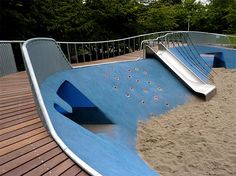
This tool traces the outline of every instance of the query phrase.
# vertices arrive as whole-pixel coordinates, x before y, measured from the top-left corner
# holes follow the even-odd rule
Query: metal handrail
[[[100,59],[104,59],[122,55],[130,53],[135,51],[142,50],[144,42],[153,42],[152,44],[154,45],[156,41],[161,40],[168,49],[172,45],[168,45],[168,36],[174,33],[187,33],[195,35],[204,35],[209,36],[210,39],[214,39],[215,36],[217,42],[219,42],[218,45],[231,47],[236,48],[236,36],[212,33],[203,32],[195,31],[163,31],[159,32],[156,32],[145,34],[119,39],[109,40],[105,41],[83,42],[76,42],[56,41],[61,47],[67,58],[70,63],[75,63],[86,62]],[[1,40],[0,44],[6,43],[9,44],[14,45],[13,49],[13,53],[18,53],[14,56],[16,61],[18,59],[17,66],[18,70],[24,70],[24,65],[22,61],[22,54],[19,49],[23,46],[21,45],[26,41],[22,40]],[[205,44],[212,44],[211,41],[204,40]],[[199,41],[193,41],[194,43]]]
[[[179,45],[179,41],[181,44],[181,46],[185,46],[190,48],[190,52],[184,53],[184,54],[180,52],[180,50],[176,50],[182,55],[186,55],[187,59],[183,57],[188,63],[190,61],[195,67],[198,71],[201,74],[205,77],[209,77],[208,76],[212,77],[212,75],[208,69],[206,67],[211,67],[206,62],[201,56],[194,45],[196,44],[219,45],[225,45],[229,46],[233,44],[230,41],[229,37],[234,38],[236,42],[236,36],[232,36],[221,34],[210,33],[194,31],[174,31],[169,33],[168,33],[155,39],[146,40],[142,41],[140,49],[142,49],[144,45],[145,44],[151,46],[149,47],[153,47],[157,44],[161,43],[167,48],[168,48],[172,47],[168,44],[172,43],[174,48],[176,42],[178,45],[177,49],[178,49]],[[209,40],[204,39],[206,38],[202,39],[197,35],[204,36]],[[189,37],[186,40],[184,33],[185,34]],[[200,58],[203,63],[203,65],[198,59]],[[193,48],[189,47],[189,42],[192,47],[193,45]],[[189,36],[190,35],[196,35],[194,39],[194,36]],[[197,50],[196,51],[194,54],[193,50]],[[180,35],[174,35],[176,34],[182,34]],[[182,49],[186,49],[185,47]]]

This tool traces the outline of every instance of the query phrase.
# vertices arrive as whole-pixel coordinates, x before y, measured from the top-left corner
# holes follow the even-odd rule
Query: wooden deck
[[[22,175],[32,176],[43,175],[88,176],[89,175],[78,166],[63,152],[44,127],[37,113],[27,76],[25,72],[19,72],[17,73],[8,75],[0,78],[0,175],[11,175],[13,176]],[[136,58],[143,55],[141,52],[137,52],[130,54],[110,59],[100,60],[92,63],[98,63],[112,61],[127,60]],[[89,63],[83,63],[75,65],[84,65]]]

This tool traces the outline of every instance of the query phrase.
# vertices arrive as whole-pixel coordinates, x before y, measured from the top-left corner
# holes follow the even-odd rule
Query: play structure
[[[216,88],[212,82],[210,82],[212,74],[211,67],[222,66],[232,68],[236,68],[236,51],[233,49],[229,49],[224,46],[219,46],[217,41],[212,41],[209,43],[197,41],[202,33],[174,32],[155,39],[142,41],[142,45],[144,49],[144,57],[135,60],[115,62],[85,66],[73,68],[69,63],[55,40],[46,38],[39,38],[31,39],[25,42],[22,49],[33,92],[39,113],[45,123],[51,134],[60,146],[72,159],[92,175],[102,175],[106,176],[125,175],[127,176],[160,175],[147,165],[138,154],[135,147],[138,122],[147,120],[151,117],[165,113],[179,105],[186,103],[194,96],[199,96],[208,101],[216,92]],[[215,36],[215,40],[219,39]]]

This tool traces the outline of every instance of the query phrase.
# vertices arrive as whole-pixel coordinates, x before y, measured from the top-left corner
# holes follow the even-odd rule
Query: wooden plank
[[[26,122],[21,123],[17,125],[16,125],[6,128],[0,130],[0,135],[13,131],[27,126],[34,124],[41,121],[40,120],[39,118],[35,118],[37,119],[33,119]]]
[[[16,99],[20,99],[26,96],[32,96],[32,93],[25,93],[27,94],[13,96],[2,98],[1,99],[1,104],[5,102],[6,101],[15,100]]]
[[[59,164],[67,159],[67,157],[64,153],[60,153],[60,154],[54,157],[46,162],[42,164],[38,167],[25,174],[25,176],[39,175],[43,175],[46,172],[50,170]]]
[[[80,168],[76,165],[74,165],[71,167],[59,176],[74,176],[78,174],[80,171],[81,173],[81,168]]]
[[[81,171],[81,172],[76,175],[78,176],[89,176],[85,171]]]
[[[47,132],[43,132],[27,139],[21,141],[17,143],[15,143],[11,145],[4,148],[0,149],[0,156],[2,156],[13,151],[18,149],[22,147],[32,143],[48,136],[48,133]]]
[[[35,105],[32,105],[32,107],[28,107],[24,109],[22,109],[18,111],[13,112],[3,115],[0,116],[0,119],[2,119],[14,116],[18,115],[23,114],[30,111],[36,111]]]
[[[37,167],[46,162],[50,159],[63,152],[57,147],[56,147],[44,153],[39,156],[37,156],[33,159],[28,161],[19,166],[21,167],[17,167],[4,174],[4,176],[8,176],[15,175],[13,176],[22,175]]]
[[[23,106],[18,106],[14,108],[11,108],[7,110],[3,111],[1,111],[0,116],[1,114],[2,118],[10,117],[9,114],[15,114],[15,112],[18,112],[22,110],[27,109],[34,107],[35,109],[35,104],[34,103],[30,103],[30,104]]]
[[[7,97],[11,97],[19,95],[23,95],[31,93],[29,89],[27,88],[23,88],[17,91],[4,91],[0,92],[0,100]]]
[[[17,120],[28,116],[32,116],[37,115],[37,112],[35,111],[30,111],[19,115],[13,116],[8,118],[0,119],[0,124],[2,124]]]
[[[0,129],[8,128],[8,127],[12,126],[25,122],[39,117],[37,116],[39,115],[36,114],[27,116],[14,120],[10,121],[7,123],[0,124]]]
[[[13,169],[33,159],[34,158],[38,157],[38,156],[43,154],[48,151],[58,146],[56,144],[55,142],[51,142],[35,150],[24,155],[13,160],[9,162],[4,164],[5,165],[0,166],[0,175],[4,174]],[[35,175],[37,175],[36,173]]]
[[[12,131],[8,133],[6,133],[2,135],[0,135],[0,141],[6,140],[8,139],[22,134],[33,130],[38,128],[43,127],[42,123],[40,122],[33,124],[19,129],[17,130]]]
[[[6,102],[0,105],[1,108],[10,106],[21,102],[33,100],[33,97],[31,96],[27,96],[29,97],[25,97],[22,99],[18,99],[20,100],[10,102]]]
[[[50,137],[46,137],[44,138],[43,138],[35,142],[25,146],[21,148],[11,152],[7,154],[0,157],[0,165],[4,165],[3,164],[8,162],[14,159],[19,158],[19,157],[24,155],[30,152],[35,150],[40,147],[45,145],[53,141],[54,140]]]
[[[45,128],[41,127],[42,128],[38,128],[29,132],[16,136],[0,142],[0,149],[5,147],[11,145],[20,141],[36,135],[38,134],[46,131]]]
[[[69,159],[67,159],[52,169],[44,174],[42,175],[47,176],[57,176],[61,174],[71,167],[72,166],[74,165],[74,162],[68,158]]]
[[[25,101],[21,101],[14,103],[16,104],[12,104],[11,106],[0,107],[0,111],[2,115],[3,114],[9,112],[10,112],[16,108],[18,108],[18,109],[22,107],[26,106],[30,104],[34,104],[34,100],[32,99],[28,99],[30,100],[23,102]]]

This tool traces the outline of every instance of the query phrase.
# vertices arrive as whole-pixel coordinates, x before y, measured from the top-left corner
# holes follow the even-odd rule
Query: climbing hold
[[[163,89],[159,87],[157,87],[158,92],[159,91],[163,91]]]
[[[154,101],[158,101],[158,96],[155,95],[153,98]]]
[[[144,93],[147,93],[148,91],[149,90],[145,88],[143,89]]]
[[[128,72],[131,72],[131,69],[128,69]]]
[[[120,79],[118,76],[114,78],[117,80],[121,80]]]
[[[137,83],[141,81],[139,79],[138,80],[137,78],[136,81]]]
[[[128,75],[129,80],[132,76],[130,75]]]
[[[141,103],[144,104],[146,102],[143,100],[141,100]]]
[[[133,91],[134,91],[134,87],[130,87],[130,90]]]
[[[126,93],[126,97],[130,97],[130,94],[128,93]]]

